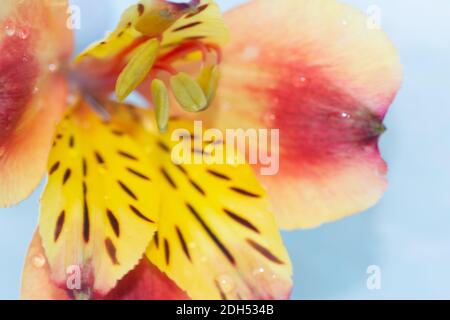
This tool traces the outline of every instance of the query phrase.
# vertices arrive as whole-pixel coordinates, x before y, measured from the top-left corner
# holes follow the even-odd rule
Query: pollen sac
[[[159,130],[164,133],[167,129],[169,120],[170,113],[169,96],[168,91],[163,81],[158,79],[154,79],[151,85],[151,90],[153,103],[155,107],[156,118]]]
[[[183,109],[189,112],[198,112],[204,109],[208,104],[207,99],[200,85],[186,73],[182,72],[172,77],[170,81],[173,92],[177,101]]]
[[[155,39],[151,39],[139,47],[128,64],[119,76],[116,86],[116,95],[119,101],[123,101],[131,92],[135,90],[148,74],[154,65],[159,49],[159,41]]]
[[[211,103],[215,96],[218,87],[220,76],[220,71],[218,66],[208,67],[203,69],[198,79],[198,82],[204,93],[206,97],[207,101],[207,109]]]

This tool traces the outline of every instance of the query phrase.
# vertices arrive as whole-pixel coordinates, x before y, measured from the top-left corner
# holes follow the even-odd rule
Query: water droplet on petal
[[[242,56],[245,60],[249,61],[254,60],[258,58],[260,54],[260,49],[256,47],[250,46],[249,46],[245,48],[242,54]]]
[[[18,30],[17,34],[20,39],[25,40],[29,37],[30,33],[29,29],[22,29]]]
[[[41,254],[34,256],[32,263],[35,268],[41,268],[45,265],[46,261],[45,257]]]
[[[341,118],[346,119],[350,119],[351,117],[351,115],[349,113],[343,112],[340,114]]]
[[[74,104],[77,100],[77,96],[75,94],[71,93],[70,92],[67,96],[67,103],[70,105]]]
[[[189,242],[188,245],[188,247],[191,249],[195,249],[197,247],[197,243],[192,241],[193,242]]]
[[[257,276],[261,275],[265,273],[265,269],[263,267],[259,267],[261,268],[258,268],[253,271],[253,275],[256,276]]]
[[[265,123],[269,126],[271,126],[276,119],[277,119],[276,114],[272,113],[273,112],[269,112],[264,115],[264,119],[263,119]]]
[[[49,64],[48,66],[48,70],[51,72],[55,72],[58,68],[58,67],[57,65],[52,63],[53,64]]]
[[[352,118],[353,118],[351,114],[346,112],[333,112],[335,113],[330,113],[328,117],[328,121],[337,125],[342,125],[346,123],[350,123],[348,121],[352,120]]]
[[[223,275],[217,278],[217,282],[222,291],[226,294],[231,293],[235,288],[235,284],[234,279],[227,275]]]
[[[4,28],[5,34],[10,37],[15,35],[16,31],[16,29],[14,25],[12,24],[7,24]]]

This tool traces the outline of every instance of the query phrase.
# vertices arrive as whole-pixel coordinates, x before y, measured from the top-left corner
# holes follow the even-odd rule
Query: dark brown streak
[[[114,232],[117,237],[120,237],[120,225],[117,219],[111,210],[107,209],[107,216],[111,226]]]
[[[173,30],[173,32],[177,32],[185,30],[199,25],[203,23],[200,21],[196,21],[198,22],[193,22],[179,27]]]
[[[122,189],[126,193],[132,198],[137,201],[138,199],[136,195],[122,182],[119,180],[117,181],[119,185]]]
[[[86,177],[88,172],[87,162],[85,158],[83,158],[82,162],[83,172],[83,176]]]
[[[165,257],[165,261],[167,266],[169,265],[170,261],[170,246],[168,241],[166,240],[168,239],[164,239],[164,243]]]
[[[112,130],[112,132],[111,130],[112,134],[120,137],[124,135],[125,134],[121,131],[117,130]]]
[[[159,249],[159,237],[158,232],[155,232],[154,237],[156,248]]]
[[[252,223],[238,215],[227,209],[223,209],[224,212],[231,218],[243,226],[259,234],[260,232]]]
[[[188,36],[190,37],[186,37],[183,39],[188,40],[202,40],[208,38],[205,36]]]
[[[215,280],[215,285],[219,292],[222,300],[228,300],[225,293],[224,293],[217,280]]]
[[[177,189],[177,186],[172,178],[164,168],[161,168],[160,170],[162,174],[170,185],[175,189]]]
[[[75,145],[75,140],[73,136],[72,135],[69,139],[69,148],[73,148]]]
[[[205,191],[195,182],[191,179],[189,179],[189,181],[194,188],[200,193],[204,196],[206,195]]]
[[[160,141],[159,140],[158,145],[162,150],[166,152],[170,152],[170,149],[164,142]]]
[[[119,149],[118,154],[123,157],[131,160],[138,161],[138,158],[135,156],[129,153],[122,151],[121,152]]]
[[[117,251],[115,246],[111,240],[112,239],[106,238],[105,241],[105,246],[108,254],[114,266],[115,265],[119,265],[119,263],[117,259]]]
[[[54,238],[54,242],[58,242],[56,241],[58,240],[63,228],[65,220],[65,211],[63,210],[60,214],[57,220],[55,229]]]
[[[180,243],[182,247],[183,251],[190,262],[191,260],[192,262],[189,250],[187,244],[181,231],[178,226],[175,226],[176,230]]]
[[[283,261],[282,261],[273,254],[268,249],[257,243],[251,239],[247,239],[247,243],[248,243],[256,250],[262,255],[269,260],[277,264],[284,264]]]
[[[59,161],[55,163],[51,168],[49,172],[49,175],[51,175],[56,172],[59,168],[60,167],[60,163]]]
[[[256,198],[260,198],[261,196],[259,195],[248,191],[237,187],[231,187],[230,189],[235,192],[242,195],[249,197]]]
[[[94,152],[97,162],[102,165],[105,164],[104,157],[103,159],[102,155],[97,151]]]
[[[154,221],[148,218],[140,211],[132,205],[129,205],[129,207],[133,212],[135,214],[140,218],[150,223],[155,223]]]
[[[88,243],[90,238],[90,226],[89,213],[89,209],[87,203],[86,197],[85,195],[84,201],[83,220],[83,238],[85,243]]]
[[[143,4],[139,3],[137,7],[138,12],[139,16],[142,16],[143,15],[145,10],[145,6]]]
[[[127,171],[136,176],[140,178],[145,180],[150,181],[151,179],[145,175],[133,169],[129,168],[127,168]]]
[[[217,178],[228,181],[231,181],[231,178],[223,174],[213,170],[210,169],[206,171],[208,172],[208,173],[216,177]]]
[[[64,174],[63,181],[63,185],[65,185],[71,176],[71,170],[69,169],[67,169]]]
[[[196,11],[189,14],[184,18],[188,19],[191,18],[199,14],[208,8],[209,5],[207,4],[205,4],[203,5],[199,7],[198,7]]]
[[[175,165],[183,174],[188,175],[188,174],[185,168],[181,165]]]
[[[222,252],[230,262],[234,265],[235,265],[235,260],[231,253],[228,250],[224,245],[214,233],[200,216],[196,210],[188,203],[186,203],[186,205],[189,210],[199,222],[202,226],[209,236]]]

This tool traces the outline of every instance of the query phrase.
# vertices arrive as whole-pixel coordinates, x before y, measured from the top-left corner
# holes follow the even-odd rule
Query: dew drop
[[[351,117],[351,115],[349,113],[343,112],[340,114],[341,118],[346,119],[350,119]]]
[[[269,125],[273,124],[274,120],[275,122],[277,118],[275,113],[269,112],[264,115],[264,119],[263,119],[265,123]]]
[[[235,283],[233,279],[229,276],[227,275],[223,275],[217,278],[217,282],[222,291],[226,294],[231,293],[235,288]]]
[[[342,121],[347,121],[352,120],[352,116],[350,113],[344,112],[334,112],[336,113],[332,113],[328,116],[328,120],[331,122],[338,123],[345,123]]]
[[[41,254],[34,256],[33,259],[32,263],[35,268],[41,268],[45,265],[46,261],[45,257]]]
[[[260,55],[260,49],[256,47],[250,46],[249,46],[245,48],[242,54],[242,56],[245,60],[249,61],[257,59]]]
[[[75,94],[71,93],[70,92],[67,96],[67,103],[70,105],[74,104],[77,100],[77,96]]]
[[[261,268],[258,268],[253,271],[253,275],[255,276],[259,276],[265,273],[265,269],[263,267],[259,267]]]
[[[195,249],[197,247],[197,243],[192,241],[193,242],[189,242],[188,245],[188,247],[191,249]]]
[[[29,29],[22,29],[18,30],[17,34],[20,39],[25,40],[29,37],[30,33]]]
[[[48,65],[48,70],[51,72],[55,72],[56,70],[56,64],[52,64],[54,63]]]
[[[11,37],[15,35],[16,31],[16,30],[15,26],[11,24],[7,24],[4,28],[5,33],[6,35]]]
[[[55,72],[58,68],[59,67],[55,64],[53,63],[48,65],[48,70],[51,72]]]
[[[307,82],[307,78],[304,76],[300,76],[296,78],[295,78],[293,82],[293,83],[296,88],[300,88],[305,86]]]

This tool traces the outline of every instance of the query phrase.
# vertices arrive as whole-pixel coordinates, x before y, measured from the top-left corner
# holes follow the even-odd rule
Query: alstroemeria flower
[[[116,30],[103,40],[84,51],[73,66],[66,67],[68,45],[57,45],[62,38],[50,30],[65,30],[65,21],[48,19],[54,11],[66,9],[66,1],[8,0],[0,5],[0,24],[12,29],[27,21],[30,31],[24,39],[36,39],[30,52],[24,49],[25,64],[14,60],[16,46],[0,37],[0,45],[9,53],[0,62],[13,69],[20,64],[22,77],[11,74],[0,78],[0,121],[13,125],[2,129],[0,147],[7,152],[9,163],[0,158],[2,181],[2,206],[21,200],[38,181],[43,171],[36,164],[14,161],[14,138],[19,132],[24,142],[42,138],[44,159],[52,144],[47,163],[48,180],[41,202],[39,229],[30,247],[24,272],[22,298],[105,298],[284,299],[289,297],[291,286],[291,265],[277,228],[275,217],[283,227],[309,227],[360,211],[375,203],[384,190],[385,165],[378,152],[377,141],[383,129],[382,120],[399,86],[401,74],[397,55],[381,30],[368,28],[364,15],[333,0],[256,0],[227,14],[225,19],[232,31],[231,42],[227,47],[228,31],[214,0],[192,0],[184,4],[160,0],[140,1],[125,12]],[[172,133],[181,129],[194,140],[192,120],[169,119],[171,114],[184,114],[178,110],[168,110],[173,97],[184,110],[220,128],[281,128],[281,173],[274,177],[257,177],[250,166],[226,155],[221,164],[189,164],[174,160]],[[59,97],[53,108],[45,106],[36,110],[47,110],[40,124],[60,120],[69,92],[55,86],[71,81],[73,101],[56,127],[22,131],[30,116],[24,116],[33,95],[35,85],[41,77],[53,89],[45,100],[49,103]],[[146,96],[155,110],[145,110],[121,103],[135,89]],[[41,33],[49,37],[44,43],[50,48],[47,68],[34,68],[25,62],[39,60]],[[15,168],[34,171],[32,176],[15,180]],[[42,25],[24,14],[32,9],[46,24]],[[203,148],[188,146],[190,152],[210,156]],[[119,102],[108,99],[113,90]],[[219,86],[219,64],[223,78]]]

